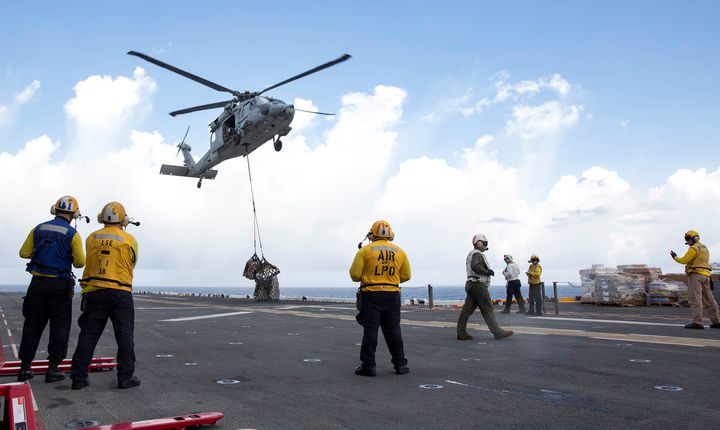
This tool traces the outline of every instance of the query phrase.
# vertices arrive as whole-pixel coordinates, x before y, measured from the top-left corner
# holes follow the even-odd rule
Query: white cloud
[[[152,109],[150,98],[157,90],[155,82],[147,76],[142,68],[137,67],[132,78],[122,76],[114,78],[109,76],[92,76],[76,84],[74,88],[75,96],[65,104],[65,111],[74,126],[75,136],[71,150],[74,158],[89,160],[103,153],[121,148],[126,144],[132,124]]]
[[[506,125],[506,131],[508,135],[517,135],[526,140],[533,139],[540,136],[549,135],[556,135],[571,127],[578,121],[580,114],[584,108],[582,105],[575,105],[565,106],[557,101],[548,101],[540,105],[535,106],[525,105],[520,105],[513,108],[512,117],[508,121]]]
[[[474,87],[467,88],[462,95],[446,101],[442,104],[446,110],[459,112],[466,118],[479,114],[489,107],[498,104],[509,101],[525,105],[534,97],[543,92],[548,93],[560,100],[567,98],[571,93],[572,85],[559,74],[530,80],[524,80],[516,82],[510,82],[510,73],[502,72],[492,76],[495,94],[477,99],[473,96],[476,91]]]
[[[14,119],[17,115],[22,106],[34,98],[37,94],[40,88],[40,81],[34,80],[13,97],[13,101],[10,106],[0,105],[0,128],[12,124]]]
[[[18,104],[22,104],[26,103],[32,99],[36,95],[40,88],[40,82],[34,79],[29,85],[24,88],[21,92],[15,95],[15,102]]]
[[[681,234],[690,227],[700,230],[714,256],[720,254],[720,170],[679,170],[653,190],[636,189],[618,173],[599,166],[583,168],[580,174],[562,176],[546,189],[532,188],[516,166],[502,163],[496,155],[502,148],[491,135],[483,135],[452,159],[419,157],[393,162],[406,94],[400,87],[376,86],[371,92],[345,94],[338,115],[316,145],[307,145],[306,137],[315,131],[314,122],[297,122],[279,154],[268,144],[251,155],[256,201],[266,258],[281,268],[281,285],[351,286],[346,273],[355,251],[354,247],[375,219],[387,218],[395,229],[398,244],[407,250],[415,273],[410,285],[463,283],[464,261],[472,234],[480,232],[490,237],[490,264],[499,271],[503,253],[514,254],[519,262],[533,252],[542,255],[547,280],[577,280],[577,270],[593,263],[617,264],[644,262],[679,271],[666,253],[672,247],[681,252]],[[24,264],[16,252],[31,227],[49,217],[48,209],[58,196],[69,193],[78,197],[82,211],[92,217],[108,200],[121,200],[143,226],[129,229],[141,243],[136,285],[253,285],[229,268],[240,267],[253,251],[250,194],[244,158],[221,163],[216,181],[205,181],[201,190],[195,188],[195,180],[158,175],[159,165],[174,161],[176,148],[159,134],[136,130],[134,121],[149,109],[155,84],[137,69],[133,78],[91,77],[79,83],[66,111],[76,128],[75,139],[61,144],[42,134],[14,154],[0,152],[0,194],[13,205],[0,205],[0,224],[16,226],[3,232],[6,246],[0,249],[0,275],[9,283],[25,283]],[[100,140],[112,125],[119,128],[114,145],[81,158],[71,155],[87,146],[90,135]],[[117,105],[100,113],[92,111],[111,95],[119,96]],[[548,110],[567,118],[573,111],[554,107]],[[535,126],[545,132],[568,126],[568,119],[559,126]],[[80,225],[83,237],[99,225]],[[309,100],[295,100],[296,105],[315,108]],[[527,115],[539,124],[547,120],[541,115]]]
[[[618,123],[619,124],[621,128],[626,129],[629,125],[629,120],[619,120]]]
[[[433,112],[430,113],[425,115],[421,117],[420,116],[420,121],[428,123],[432,123],[436,122],[439,118],[438,115]]]

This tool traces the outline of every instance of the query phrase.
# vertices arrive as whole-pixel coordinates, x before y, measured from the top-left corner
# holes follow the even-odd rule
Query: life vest
[[[709,252],[707,248],[704,244],[697,242],[690,247],[696,250],[696,255],[694,259],[686,265],[686,274],[694,273],[698,273],[709,277],[711,272]]]
[[[489,270],[489,266],[485,255],[481,251],[477,249],[471,250],[466,259],[466,272],[468,279],[476,280],[485,284],[488,285],[490,284],[490,277],[491,276],[477,273],[472,270],[471,264],[473,256],[478,253],[480,254],[486,266]]]
[[[116,226],[108,226],[91,234],[86,240],[87,258],[86,264],[80,284],[84,291],[92,291],[102,288],[106,288],[132,291],[133,271],[136,258],[135,252],[136,242],[132,236]]]
[[[33,242],[34,246],[32,258],[27,264],[27,271],[33,273],[65,278],[69,278],[73,275],[71,267],[73,259],[72,252],[72,240],[76,231],[65,218],[57,217],[55,219],[38,225],[33,232]]]
[[[365,246],[358,252],[363,260],[363,269],[360,277],[361,287],[361,291],[377,291],[400,292],[400,283],[408,280],[410,276],[409,265],[405,252],[399,247],[386,240],[377,240]]]

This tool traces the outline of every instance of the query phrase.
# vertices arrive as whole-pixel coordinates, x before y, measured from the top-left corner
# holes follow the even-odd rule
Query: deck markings
[[[619,320],[592,319],[580,318],[552,317],[548,317],[544,316],[542,317],[536,317],[533,319],[550,320],[564,321],[583,322],[591,322],[595,323],[599,322],[603,323],[635,325],[656,326],[679,327],[683,324],[659,323],[645,322],[641,321]],[[599,328],[605,328],[600,326]]]
[[[241,311],[237,312],[223,313],[204,315],[190,317],[176,318],[159,320],[165,322],[169,322],[190,321],[195,320],[210,319],[224,317],[240,315],[252,313],[248,311]]]
[[[648,335],[628,333],[619,333],[592,331],[576,329],[565,329],[537,327],[513,326],[506,329],[513,330],[516,334],[547,335],[566,336],[602,340],[611,340],[621,342],[633,342],[680,346],[720,348],[720,340],[714,339],[656,335]],[[284,310],[269,308],[248,308],[219,305],[214,308],[223,309],[243,309],[245,314],[250,312],[288,315],[306,318],[322,318],[355,322],[355,315],[321,313],[293,310]],[[453,321],[429,321],[405,319],[400,322],[404,325],[443,328],[455,328],[457,324]],[[143,298],[142,301],[161,303],[163,301]],[[542,322],[543,318],[538,318],[533,320]],[[191,302],[187,306],[196,307]]]

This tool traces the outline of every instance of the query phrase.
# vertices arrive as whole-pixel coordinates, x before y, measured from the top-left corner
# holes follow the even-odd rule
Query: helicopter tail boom
[[[180,166],[163,164],[160,170],[160,174],[175,176],[180,176],[214,180],[217,174],[217,170],[207,170],[199,174],[190,174],[188,167]]]

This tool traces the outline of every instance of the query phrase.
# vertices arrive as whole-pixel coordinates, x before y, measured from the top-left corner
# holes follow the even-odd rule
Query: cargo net
[[[254,252],[251,258],[247,261],[242,275],[247,278],[255,281],[255,288],[253,296],[256,301],[278,301],[280,297],[279,290],[279,282],[276,276],[281,272],[278,268],[266,260],[263,250],[255,204],[253,187],[248,153],[246,157],[248,169],[249,180],[251,191],[253,214],[253,238]],[[260,256],[257,255],[258,243],[260,250]]]

